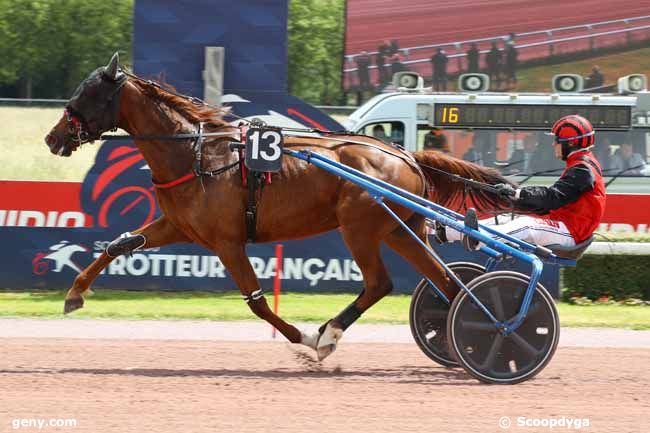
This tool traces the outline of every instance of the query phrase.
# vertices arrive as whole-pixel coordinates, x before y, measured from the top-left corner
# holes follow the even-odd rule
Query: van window
[[[497,168],[505,174],[527,174],[558,168],[558,161],[554,159],[550,138],[542,133],[527,131],[435,129],[425,125],[418,126],[417,145],[417,150],[436,150],[445,151],[455,157],[461,159],[482,165]]]
[[[392,121],[390,122],[382,122],[372,123],[365,126],[362,131],[363,134],[375,137],[383,141],[392,142],[400,145],[404,145],[404,131],[405,127],[403,122],[397,121]]]
[[[457,158],[461,158],[471,146],[475,133],[463,130],[447,130],[439,128],[435,128],[428,125],[418,125],[417,132],[417,137],[416,148],[418,151],[425,150],[437,150],[449,153]]]
[[[440,128],[427,125],[418,125],[417,130],[417,137],[416,148],[418,151],[423,150],[437,150],[446,153],[450,153],[451,149],[448,134]]]

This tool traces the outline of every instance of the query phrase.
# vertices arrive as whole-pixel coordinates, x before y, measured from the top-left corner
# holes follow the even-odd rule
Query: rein
[[[194,140],[192,147],[195,157],[192,170],[188,173],[175,180],[165,183],[157,183],[151,180],[157,189],[169,189],[188,181],[195,177],[208,176],[213,177],[225,172],[238,165],[240,160],[211,171],[205,171],[201,169],[203,139],[209,137],[222,137],[236,134],[236,132],[225,132],[203,133],[203,123],[199,123],[198,132],[169,135],[133,135],[123,134],[101,135],[100,139],[105,140],[131,139],[135,140],[172,141]],[[412,155],[401,146],[391,143],[395,150],[399,150],[401,154],[394,153],[383,147],[370,143],[334,137],[331,135],[359,135],[346,131],[332,131],[313,128],[305,128],[283,127],[282,131],[322,134],[320,138],[347,143],[361,145],[373,148],[401,159],[416,169],[424,180],[425,176],[420,166]],[[422,166],[447,176],[458,182],[463,182],[468,187],[480,189],[493,193],[497,190],[491,185],[470,179],[433,167],[422,164]],[[152,80],[146,80],[126,71],[122,71],[127,77],[153,86],[173,95],[186,99],[197,105],[212,106],[201,99],[178,93],[164,87]],[[249,120],[232,113],[228,114],[250,125],[265,125],[257,119]],[[239,131],[241,147],[245,140],[245,135],[240,124]],[[309,136],[292,135],[298,138],[313,138]]]
[[[435,167],[424,164],[420,164],[421,166],[448,177],[455,182],[459,182],[463,183],[468,187],[486,191],[494,194],[498,194],[498,189],[493,186],[493,185],[486,183],[463,177],[459,175],[445,171]]]
[[[646,164],[639,164],[639,165],[627,168],[627,169],[617,171],[617,173],[605,184],[605,188],[612,184],[615,180],[624,175],[624,173],[634,170],[640,169],[644,167],[645,167]],[[608,170],[603,170],[603,172],[612,172],[617,170],[619,169],[606,169]]]
[[[109,140],[130,139],[148,141],[146,140],[155,141],[181,141],[190,139],[194,139],[210,137],[231,136],[234,132],[224,133],[226,132],[217,132],[213,133],[185,133],[173,135],[130,135],[126,134],[110,135],[103,135],[99,138],[102,140]]]
[[[380,146],[370,143],[334,137],[327,135],[319,138],[350,144],[355,144],[373,148],[385,153],[399,158],[406,162],[413,167],[421,171],[414,157],[403,148],[392,143],[384,143],[390,145],[402,154],[398,154],[394,153]],[[348,132],[319,131],[323,134],[345,134]],[[291,137],[302,138],[313,138],[309,136],[291,135]],[[312,132],[319,132],[316,130],[312,130]],[[296,128],[292,128],[290,129],[296,130]],[[285,131],[285,128],[281,129]]]

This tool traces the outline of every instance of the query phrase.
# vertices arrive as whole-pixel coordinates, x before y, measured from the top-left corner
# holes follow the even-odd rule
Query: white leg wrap
[[[319,334],[318,332],[308,335],[303,332],[301,332],[301,344],[302,344],[316,350]]]
[[[320,336],[318,340],[316,350],[319,361],[321,361],[335,351],[338,340],[342,338],[343,334],[343,330],[331,326],[331,323],[328,323],[324,331]]]

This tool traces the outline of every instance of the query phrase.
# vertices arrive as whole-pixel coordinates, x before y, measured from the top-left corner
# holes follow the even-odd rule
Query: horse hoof
[[[83,298],[79,297],[81,298],[74,298],[66,299],[64,305],[64,314],[68,314],[74,311],[83,307],[84,302]]]
[[[337,342],[342,338],[343,334],[343,330],[332,326],[329,322],[321,335],[316,346],[316,350],[319,361],[321,361],[331,354],[336,350]]]
[[[331,344],[329,345],[320,347],[316,349],[317,355],[319,361],[322,361],[336,350],[336,344]]]

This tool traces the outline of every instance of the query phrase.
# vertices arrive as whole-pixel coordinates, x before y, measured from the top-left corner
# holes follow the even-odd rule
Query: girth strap
[[[257,190],[260,184],[258,173],[248,169],[247,174],[248,200],[245,215],[246,228],[247,238],[247,242],[254,243],[256,239],[256,230],[257,208]]]

